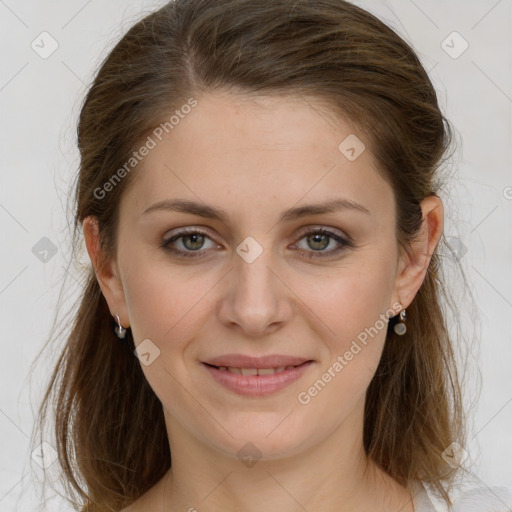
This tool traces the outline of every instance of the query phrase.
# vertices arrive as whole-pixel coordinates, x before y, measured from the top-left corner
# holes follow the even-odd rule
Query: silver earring
[[[116,314],[118,324],[119,325],[114,328],[116,334],[120,339],[124,339],[126,334],[126,329],[122,327],[120,320],[119,315]]]
[[[398,335],[402,336],[406,333],[407,329],[405,322],[407,318],[406,310],[405,309],[400,312],[399,316],[400,318],[400,322],[395,324],[394,327],[394,332]]]

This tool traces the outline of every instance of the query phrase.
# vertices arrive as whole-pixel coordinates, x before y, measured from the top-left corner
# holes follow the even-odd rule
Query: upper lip
[[[256,357],[240,354],[225,354],[204,361],[205,363],[216,366],[221,366],[241,368],[257,368],[261,369],[270,368],[276,368],[290,366],[297,366],[305,362],[311,360],[306,358],[294,356],[276,354],[272,354],[260,357]]]

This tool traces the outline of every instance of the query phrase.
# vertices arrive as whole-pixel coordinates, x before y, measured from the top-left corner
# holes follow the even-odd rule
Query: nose
[[[265,249],[254,261],[246,260],[238,254],[234,255],[233,267],[228,276],[218,312],[220,320],[231,328],[239,328],[246,336],[257,337],[272,333],[286,323],[291,317],[293,309],[292,304],[292,295],[285,283],[283,272],[279,270],[272,257],[271,249]]]

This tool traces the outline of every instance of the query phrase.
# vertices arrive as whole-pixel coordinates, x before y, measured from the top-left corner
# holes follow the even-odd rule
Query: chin
[[[312,436],[298,426],[294,428],[282,421],[286,415],[280,415],[279,421],[262,422],[260,429],[254,424],[249,428],[246,422],[244,429],[226,425],[226,431],[233,433],[233,439],[222,430],[223,439],[210,440],[215,449],[221,451],[227,456],[237,458],[243,462],[247,458],[251,460],[276,460],[296,455],[308,449],[312,442]]]

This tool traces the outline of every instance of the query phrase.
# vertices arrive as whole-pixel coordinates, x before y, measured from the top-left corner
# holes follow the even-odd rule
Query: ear
[[[98,281],[103,294],[108,304],[112,316],[117,323],[116,313],[120,317],[121,325],[127,329],[129,323],[123,287],[118,275],[119,273],[115,262],[108,259],[102,254],[100,241],[98,220],[93,216],[89,216],[83,220],[83,230],[86,247]]]
[[[444,222],[444,211],[441,199],[438,196],[432,195],[425,198],[420,204],[421,206],[423,219],[420,231],[416,238],[410,245],[406,254],[402,256],[400,262],[395,283],[395,296],[404,309],[408,307],[412,302],[416,294],[424,281],[432,256],[443,232]]]

